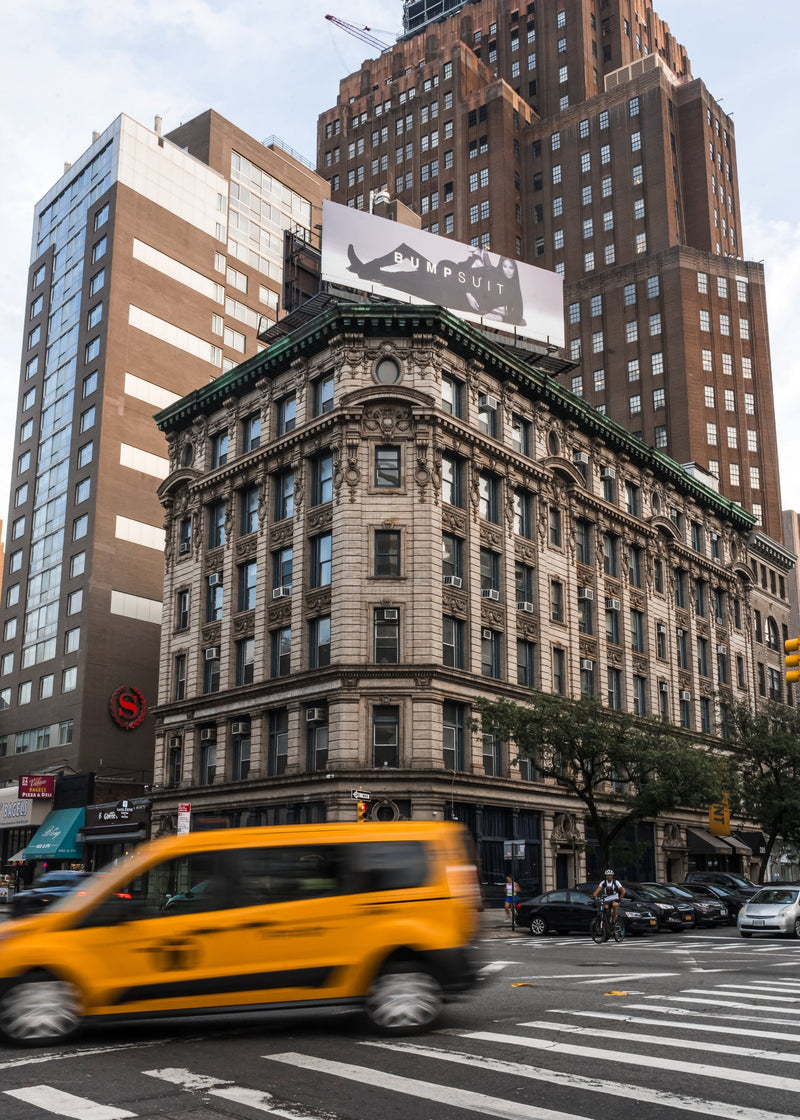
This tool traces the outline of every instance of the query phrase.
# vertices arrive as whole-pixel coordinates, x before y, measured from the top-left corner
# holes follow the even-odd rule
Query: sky
[[[33,207],[61,175],[65,162],[73,162],[90,146],[92,131],[103,131],[122,111],[150,128],[158,114],[165,133],[210,107],[260,140],[274,135],[312,162],[315,158],[317,115],[336,102],[339,80],[376,53],[369,46],[324,18],[328,12],[390,44],[402,29],[402,0],[268,0],[39,0],[4,6],[0,77],[0,149],[6,153],[0,172],[3,200],[0,221],[0,518],[7,515]],[[800,469],[792,462],[800,434],[800,347],[797,342],[800,302],[800,206],[796,203],[800,166],[797,122],[800,39],[797,35],[797,0],[762,0],[756,21],[752,0],[656,0],[656,10],[687,49],[693,70],[734,121],[743,225],[739,236],[745,258],[765,264],[783,507],[800,510]]]

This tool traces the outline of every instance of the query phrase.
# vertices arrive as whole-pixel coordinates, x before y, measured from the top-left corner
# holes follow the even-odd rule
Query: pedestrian
[[[511,920],[512,912],[512,906],[516,905],[518,899],[519,885],[510,875],[506,877],[505,894],[505,910],[506,920]]]

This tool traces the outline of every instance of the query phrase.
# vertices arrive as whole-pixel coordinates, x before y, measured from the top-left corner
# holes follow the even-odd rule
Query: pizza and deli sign
[[[55,775],[20,775],[18,793],[19,799],[53,799],[55,786]]]

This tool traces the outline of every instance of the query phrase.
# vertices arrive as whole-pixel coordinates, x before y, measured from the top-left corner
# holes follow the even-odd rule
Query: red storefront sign
[[[55,775],[21,775],[19,779],[19,788],[18,795],[20,799],[52,799],[54,795],[55,783]]]

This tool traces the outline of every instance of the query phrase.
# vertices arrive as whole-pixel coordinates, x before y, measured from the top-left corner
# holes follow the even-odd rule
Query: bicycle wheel
[[[625,934],[624,926],[622,921],[618,920],[613,927],[613,932],[614,940],[619,943],[623,941]]]
[[[590,927],[590,934],[594,942],[598,944],[605,942],[607,938],[606,932],[601,918],[597,917],[592,920]]]

